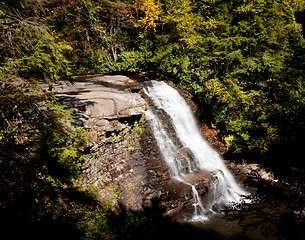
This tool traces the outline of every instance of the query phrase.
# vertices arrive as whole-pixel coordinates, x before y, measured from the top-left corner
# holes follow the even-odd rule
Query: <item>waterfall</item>
[[[145,116],[151,126],[155,138],[161,153],[168,166],[172,178],[174,178],[185,184],[191,186],[194,200],[195,200],[192,221],[203,221],[208,220],[210,215],[214,214],[216,210],[240,201],[243,194],[247,194],[237,183],[219,155],[210,145],[200,132],[195,119],[189,106],[176,90],[163,82],[153,80],[148,82],[144,88],[144,93],[148,96],[152,103],[149,109],[146,111]],[[203,169],[209,171],[213,176],[208,193],[209,203],[204,205],[193,183],[189,182],[187,176],[189,174],[198,172]]]

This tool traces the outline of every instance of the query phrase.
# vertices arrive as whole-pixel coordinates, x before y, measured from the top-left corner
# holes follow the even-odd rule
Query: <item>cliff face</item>
[[[161,209],[163,214],[172,218],[177,219],[193,212],[193,199],[191,187],[171,178],[167,167],[160,153],[149,125],[145,120],[144,113],[147,107],[147,102],[140,96],[141,87],[136,81],[124,76],[100,76],[78,78],[74,84],[62,82],[54,86],[54,92],[61,103],[75,109],[74,116],[77,126],[86,128],[89,139],[88,143],[89,153],[83,160],[82,173],[76,184],[84,188],[88,188],[97,193],[101,201],[105,201],[113,205],[113,210],[119,214],[122,210],[129,209],[133,211],[142,211],[146,208],[156,208]],[[205,172],[192,177],[203,199],[209,187],[210,175]]]

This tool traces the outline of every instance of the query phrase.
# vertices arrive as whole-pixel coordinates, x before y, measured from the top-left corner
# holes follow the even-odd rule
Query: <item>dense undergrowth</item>
[[[71,124],[71,113],[58,104],[53,95],[38,88],[37,82],[46,82],[50,86],[61,79],[73,80],[73,75],[95,73],[129,73],[148,72],[160,78],[173,80],[197,103],[207,124],[213,123],[221,132],[222,140],[235,159],[238,155],[264,159],[272,159],[273,166],[277,167],[282,173],[303,176],[305,164],[301,157],[305,134],[305,61],[304,20],[304,0],[277,0],[228,0],[224,1],[212,0],[191,1],[185,0],[138,0],[134,1],[88,0],[7,0],[0,3],[0,142],[0,183],[1,235],[6,239],[15,239],[26,236],[30,238],[57,238],[60,232],[65,239],[92,239],[125,238],[120,228],[111,228],[109,207],[96,200],[94,194],[73,187],[73,181],[78,176],[86,146],[86,135],[83,129],[74,128]],[[142,220],[127,213],[119,225],[132,231]]]

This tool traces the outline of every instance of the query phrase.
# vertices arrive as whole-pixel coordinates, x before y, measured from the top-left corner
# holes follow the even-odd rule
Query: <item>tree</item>
[[[69,51],[69,46],[57,40],[55,35],[54,37],[49,29],[40,22],[38,22],[30,16],[26,16],[27,13],[23,13],[12,7],[4,5],[3,10],[3,16],[0,20],[1,24],[0,29],[2,33],[0,39],[0,48],[1,56],[0,60],[1,68],[0,72],[3,76],[8,77],[12,75],[17,75],[34,80],[38,79],[48,82],[50,85],[61,78],[69,79],[71,75],[69,62],[65,56],[66,52]]]
[[[148,30],[149,31],[156,31],[156,27],[160,24],[162,11],[161,3],[157,0],[143,0],[140,4],[140,9],[144,14],[144,16],[137,22],[139,22],[139,26],[144,29],[144,34],[146,34]]]

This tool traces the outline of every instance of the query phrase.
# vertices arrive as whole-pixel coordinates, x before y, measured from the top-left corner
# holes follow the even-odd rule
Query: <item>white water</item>
[[[215,213],[214,209],[219,209],[230,204],[241,201],[241,196],[247,194],[237,183],[232,175],[226,167],[223,161],[219,155],[209,144],[201,134],[197,125],[194,117],[190,108],[185,101],[176,90],[165,83],[153,80],[144,88],[144,93],[153,101],[153,106],[146,112],[145,117],[150,123],[156,140],[162,154],[169,167],[170,171],[172,177],[192,187],[193,197],[195,199],[193,221],[203,221],[208,220],[209,216]],[[194,185],[188,182],[184,176],[189,173],[197,172],[201,169],[205,169],[214,175],[209,191],[209,203],[204,206]],[[170,121],[174,128],[174,132],[166,130],[167,124],[160,119],[160,114],[163,118],[170,118]],[[192,158],[181,153],[181,149],[187,149],[191,154]],[[177,141],[174,141],[171,135],[175,135]]]

